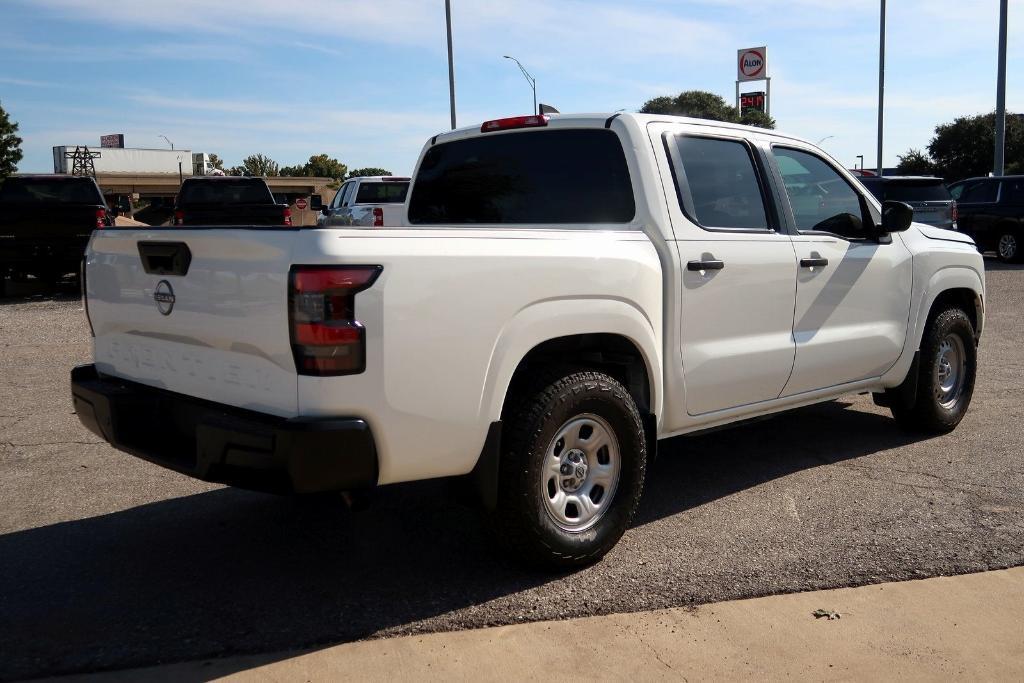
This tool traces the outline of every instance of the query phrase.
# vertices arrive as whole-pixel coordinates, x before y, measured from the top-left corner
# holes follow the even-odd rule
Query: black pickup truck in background
[[[63,175],[20,175],[11,177],[0,183],[0,295],[3,291],[7,275],[17,280],[32,276],[49,284],[66,274],[79,271],[85,249],[93,229],[112,227],[113,218],[96,183],[92,178]]]
[[[259,225],[290,226],[292,222],[289,205],[277,203],[265,180],[257,177],[225,177],[209,176],[184,179],[175,201],[173,225],[178,226],[201,225]]]

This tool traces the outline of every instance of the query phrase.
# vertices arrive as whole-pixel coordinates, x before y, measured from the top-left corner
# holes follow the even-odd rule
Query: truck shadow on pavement
[[[351,514],[336,502],[303,501],[224,489],[153,503],[105,515],[10,533],[0,537],[0,679],[127,667],[240,653],[272,652],[354,640],[373,635],[478,626],[539,618],[528,606],[542,603],[544,586],[562,577],[522,569],[491,550],[486,529],[475,511],[449,501],[444,481],[385,487],[372,508]],[[834,402],[797,410],[763,423],[665,442],[635,524],[647,524],[791,473],[898,447],[913,440],[886,417]],[[594,569],[581,571],[583,582],[614,589],[606,575]],[[615,550],[604,562],[619,563]]]

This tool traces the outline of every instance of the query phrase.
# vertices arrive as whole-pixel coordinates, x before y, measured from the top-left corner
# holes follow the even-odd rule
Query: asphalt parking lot
[[[525,571],[496,555],[475,512],[450,501],[444,482],[384,488],[371,509],[352,513],[335,501],[280,498],[203,484],[116,452],[77,424],[66,387],[71,366],[89,359],[88,328],[74,294],[2,300],[0,314],[0,679],[133,666],[246,652],[268,652],[373,637],[688,605],[735,598],[976,571],[1024,564],[1024,459],[1021,452],[1024,417],[1024,269],[989,262],[987,320],[974,403],[957,432],[928,440],[906,434],[865,395],[827,403],[740,428],[668,442],[650,471],[647,491],[634,527],[602,563],[582,571],[553,575]]]

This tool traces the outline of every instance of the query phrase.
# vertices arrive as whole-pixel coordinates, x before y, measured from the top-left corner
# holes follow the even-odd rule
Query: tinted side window
[[[351,187],[352,183],[345,182],[338,190],[332,202],[332,207],[335,208],[341,207],[346,193]]]
[[[980,203],[984,203],[995,202],[997,198],[998,184],[996,181],[984,180],[979,180],[972,183],[965,184],[960,201],[967,203],[975,202]]]
[[[1024,205],[1024,179],[1018,178],[1016,179],[1008,179],[1002,181],[1002,190],[1001,199],[1006,203],[1017,205]]]
[[[867,235],[863,227],[863,214],[859,195],[835,169],[818,157],[809,153],[793,149],[776,147],[773,152],[781,173],[798,230],[814,230],[828,232],[850,238],[862,238]]]
[[[677,168],[677,188],[683,211],[703,227],[769,230],[769,225],[761,188],[752,158],[746,145],[739,141],[686,136],[677,136],[675,140],[682,172]]]
[[[605,129],[549,130],[491,134],[434,145],[424,156],[414,184],[409,204],[409,221],[414,224],[545,224],[624,223],[631,221],[635,214],[635,200],[623,150],[617,134]]]
[[[963,183],[959,183],[949,186],[949,191],[952,198],[957,201],[961,201],[961,196],[964,190],[965,186]]]

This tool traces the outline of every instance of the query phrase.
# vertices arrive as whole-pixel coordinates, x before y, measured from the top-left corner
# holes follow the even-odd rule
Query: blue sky
[[[233,165],[250,153],[263,152],[283,165],[299,163],[316,153],[328,153],[353,167],[373,165],[409,173],[425,138],[449,127],[443,0],[0,0],[0,102],[20,125],[25,155],[21,171],[51,171],[53,144],[98,144],[99,134],[123,132],[129,147],[162,147],[164,134],[180,149],[214,152]],[[592,0],[452,0],[459,125],[526,112],[531,108],[531,90],[507,54],[516,55],[537,78],[538,97],[565,112],[635,110],[652,96],[703,88],[733,99],[736,48],[768,44],[774,114],[780,129],[815,141],[831,135],[822,146],[850,167],[859,153],[871,168],[875,157],[878,0]],[[885,164],[894,164],[898,153],[927,144],[936,123],[994,108],[998,0],[890,0],[887,42]],[[1008,109],[1024,112],[1024,0],[1010,0]]]

